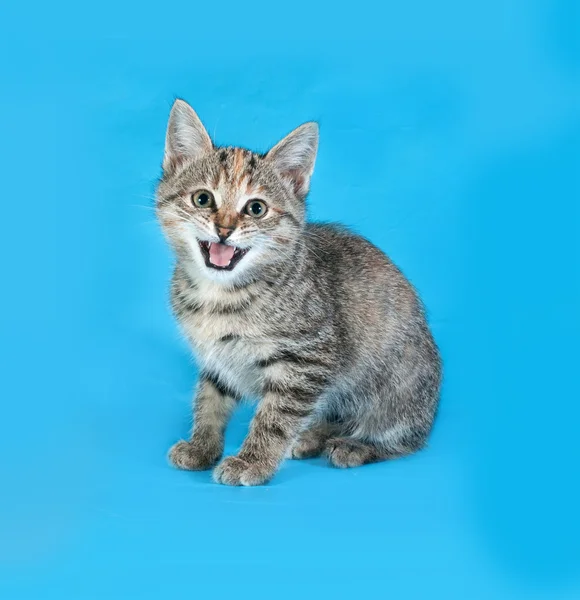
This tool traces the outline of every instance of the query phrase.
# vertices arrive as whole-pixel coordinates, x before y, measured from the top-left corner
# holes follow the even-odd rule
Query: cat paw
[[[371,462],[372,456],[372,449],[367,445],[350,438],[333,438],[326,443],[325,452],[331,464],[336,467],[341,468],[357,467]]]
[[[253,486],[260,485],[268,481],[271,477],[272,473],[266,470],[258,464],[254,463],[250,463],[236,456],[226,457],[214,470],[212,479],[217,483],[234,486]]]
[[[170,449],[168,457],[172,465],[180,469],[197,471],[200,470],[209,470],[218,462],[222,452],[221,448],[210,446],[201,446],[200,444],[184,441],[179,441]]]
[[[322,441],[318,439],[307,438],[303,439],[298,439],[290,451],[291,458],[296,459],[305,459],[317,457],[321,455],[324,449],[324,445]]]

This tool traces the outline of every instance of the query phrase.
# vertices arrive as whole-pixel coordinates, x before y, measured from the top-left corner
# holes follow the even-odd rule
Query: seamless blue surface
[[[351,5],[317,3],[196,5],[104,1],[95,5],[7,1],[0,6],[0,156],[2,208],[0,223],[0,597],[4,599],[330,598],[571,599],[580,597],[578,340],[579,336],[580,62],[578,2],[561,0],[361,2]],[[209,473],[182,473],[167,466],[166,451],[188,432],[190,396],[197,372],[167,308],[167,286],[172,260],[151,211],[168,113],[175,95],[192,103],[217,142],[265,150],[302,121],[317,119],[321,126],[321,144],[310,197],[310,218],[344,222],[383,248],[421,291],[445,362],[445,380],[440,415],[428,450],[408,459],[343,471],[331,469],[323,460],[287,462],[270,486],[236,490],[213,484]],[[240,408],[228,430],[227,451],[234,452],[243,439],[253,409]]]

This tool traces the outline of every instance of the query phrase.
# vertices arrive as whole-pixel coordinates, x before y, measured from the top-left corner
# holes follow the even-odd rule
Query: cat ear
[[[277,144],[267,153],[266,157],[280,173],[283,177],[291,183],[295,192],[299,197],[303,198],[307,195],[317,153],[319,133],[318,125],[314,122],[308,122],[297,128]]]
[[[178,165],[187,159],[198,159],[213,149],[213,144],[206,130],[194,110],[185,101],[177,99],[174,104],[171,111],[166,134],[165,152],[162,167],[165,172],[171,172]]]

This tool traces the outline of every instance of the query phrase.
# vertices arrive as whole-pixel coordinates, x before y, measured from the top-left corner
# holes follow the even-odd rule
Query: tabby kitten
[[[431,429],[438,402],[441,368],[438,351],[427,325],[421,304],[409,282],[381,251],[366,240],[337,226],[305,223],[305,202],[317,152],[318,128],[314,122],[300,126],[264,155],[239,148],[216,148],[192,107],[177,99],[170,114],[157,206],[158,217],[177,258],[170,292],[173,310],[197,357],[201,373],[195,396],[193,433],[189,441],[179,441],[170,451],[170,460],[178,468],[193,470],[211,469],[223,455],[225,427],[237,401],[246,396],[260,399],[250,430],[238,454],[221,460],[213,472],[215,481],[229,485],[258,485],[270,480],[286,455],[301,459],[324,454],[335,467],[352,467],[407,455],[423,447]]]

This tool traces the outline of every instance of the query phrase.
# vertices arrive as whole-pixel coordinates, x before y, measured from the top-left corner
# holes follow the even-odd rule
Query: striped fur
[[[402,456],[423,448],[430,432],[438,404],[441,370],[438,351],[427,325],[421,303],[409,282],[380,250],[362,238],[336,226],[306,223],[305,202],[317,148],[318,134],[314,123],[298,128],[264,156],[239,148],[215,148],[192,109],[179,100],[172,111],[167,137],[163,176],[158,189],[158,217],[177,258],[171,289],[172,308],[199,361],[201,374],[194,404],[194,427],[191,440],[177,443],[169,454],[174,465],[186,469],[210,469],[223,454],[223,432],[236,400],[246,396],[260,399],[248,436],[237,456],[225,458],[214,470],[215,480],[228,485],[259,485],[271,478],[286,455],[302,458],[324,454],[336,467],[350,467]],[[231,244],[249,251],[231,271],[219,271],[205,266],[198,241],[217,242],[217,227],[222,226],[232,227]],[[216,201],[212,210],[192,206],[191,194],[200,188],[211,191]],[[246,202],[254,197],[265,202],[269,211],[257,220],[242,212]]]

